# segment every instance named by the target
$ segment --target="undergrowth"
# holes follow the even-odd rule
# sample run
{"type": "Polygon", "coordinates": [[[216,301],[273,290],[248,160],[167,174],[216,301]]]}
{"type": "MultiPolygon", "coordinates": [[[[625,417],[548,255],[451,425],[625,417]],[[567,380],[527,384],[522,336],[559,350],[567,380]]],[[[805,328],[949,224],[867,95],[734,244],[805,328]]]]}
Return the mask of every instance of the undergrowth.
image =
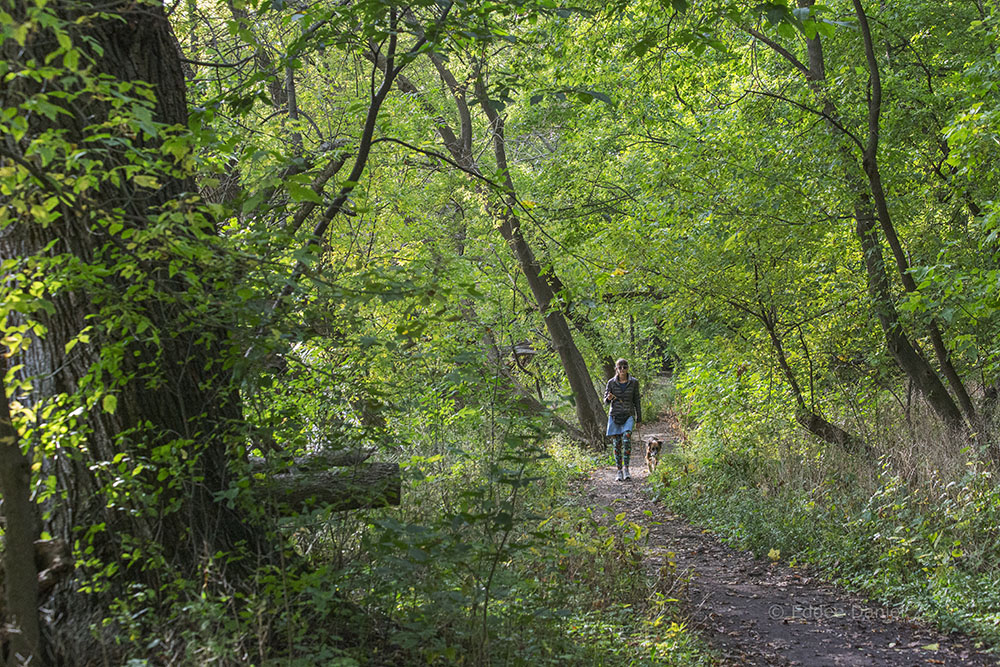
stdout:
{"type": "Polygon", "coordinates": [[[885,431],[895,435],[878,443],[876,457],[853,457],[808,440],[802,434],[774,427],[768,439],[757,429],[691,427],[684,446],[664,456],[653,480],[657,494],[672,508],[723,536],[731,545],[795,565],[807,564],[822,575],[891,606],[897,616],[922,616],[945,630],[957,630],[982,638],[982,646],[1000,646],[1000,576],[993,567],[1000,558],[1000,492],[993,469],[981,462],[973,450],[945,434],[915,427],[885,431]]]}
{"type": "Polygon", "coordinates": [[[454,433],[455,442],[441,444],[446,454],[413,454],[400,460],[406,487],[400,508],[334,513],[321,510],[282,520],[278,529],[289,546],[280,563],[258,568],[256,578],[238,591],[188,582],[170,613],[144,613],[142,601],[125,599],[109,618],[118,628],[132,667],[157,664],[284,665],[658,665],[699,665],[711,662],[702,642],[686,627],[675,596],[679,583],[675,568],[663,567],[656,577],[645,576],[641,560],[647,533],[640,526],[585,505],[571,491],[597,463],[597,457],[561,440],[514,435],[457,446],[461,433],[454,433]]]}
{"type": "Polygon", "coordinates": [[[536,448],[528,445],[507,460],[500,478],[474,459],[445,465],[441,460],[423,459],[411,462],[410,469],[413,508],[438,508],[433,512],[412,512],[372,522],[370,536],[362,539],[362,555],[346,569],[356,588],[352,594],[371,610],[380,609],[391,621],[392,628],[378,645],[360,645],[350,654],[361,664],[369,663],[364,654],[374,649],[391,652],[391,664],[615,665],[708,664],[703,648],[682,622],[675,601],[667,595],[674,585],[674,571],[666,570],[652,582],[643,575],[642,552],[647,533],[620,515],[609,521],[599,518],[597,508],[582,507],[570,494],[570,486],[594,466],[594,459],[568,443],[553,439],[536,448]]]}

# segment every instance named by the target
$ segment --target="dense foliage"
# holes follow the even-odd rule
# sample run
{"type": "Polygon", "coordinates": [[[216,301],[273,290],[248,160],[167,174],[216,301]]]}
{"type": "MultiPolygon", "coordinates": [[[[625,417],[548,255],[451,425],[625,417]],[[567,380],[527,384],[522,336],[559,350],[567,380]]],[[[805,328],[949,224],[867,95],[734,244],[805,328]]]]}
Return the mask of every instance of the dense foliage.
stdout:
{"type": "MultiPolygon", "coordinates": [[[[695,0],[563,3],[557,0],[292,2],[89,3],[72,0],[0,0],[0,317],[10,418],[0,466],[24,477],[28,531],[73,553],[74,572],[44,591],[43,654],[190,663],[297,660],[305,664],[588,663],[637,650],[651,662],[693,663],[705,658],[677,615],[669,572],[656,582],[635,577],[643,531],[590,510],[570,489],[600,447],[604,416],[597,393],[616,357],[626,356],[644,382],[671,368],[685,446],[663,476],[666,499],[722,527],[748,546],[830,564],[830,571],[948,624],[996,639],[995,601],[973,594],[995,584],[985,565],[994,561],[1000,333],[997,185],[997,5],[989,0],[916,2],[695,0]],[[314,485],[306,503],[275,498],[275,486],[313,474],[302,460],[371,451],[378,464],[399,464],[401,506],[356,485],[346,512],[314,485]]],[[[5,506],[13,507],[16,489],[2,478],[5,506]]]]}

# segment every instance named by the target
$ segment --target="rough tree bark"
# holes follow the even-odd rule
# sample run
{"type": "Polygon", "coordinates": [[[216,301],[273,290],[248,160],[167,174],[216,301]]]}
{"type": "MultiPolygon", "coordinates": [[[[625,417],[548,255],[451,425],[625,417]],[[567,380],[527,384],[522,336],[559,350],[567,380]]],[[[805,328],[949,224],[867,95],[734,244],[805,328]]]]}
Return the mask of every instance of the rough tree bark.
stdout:
{"type": "MultiPolygon", "coordinates": [[[[116,408],[83,411],[85,437],[80,447],[48,448],[43,470],[56,476],[57,488],[46,530],[70,544],[79,539],[94,546],[93,555],[109,563],[121,558],[123,539],[193,575],[203,557],[221,550],[254,559],[263,549],[261,534],[213,496],[230,485],[230,460],[241,443],[236,427],[241,419],[241,404],[221,354],[228,333],[220,327],[213,328],[184,298],[190,286],[180,274],[172,277],[161,255],[135,261],[163,299],[127,305],[149,321],[159,339],[110,339],[93,316],[126,293],[133,284],[121,273],[108,275],[98,297],[91,284],[73,289],[55,286],[47,296],[52,308],[31,315],[46,331],[13,357],[19,379],[32,381],[32,390],[18,399],[37,408],[56,397],[77,395],[83,377],[117,350],[121,351],[119,382],[106,388],[115,398],[116,408]],[[155,461],[154,449],[183,440],[184,478],[158,481],[153,468],[135,477],[154,490],[152,505],[123,512],[105,497],[109,462],[119,453],[133,461],[155,461]],[[85,326],[96,324],[89,343],[79,343],[67,354],[67,346],[85,326]],[[90,526],[106,527],[85,537],[90,526]]],[[[172,32],[161,7],[115,0],[99,9],[104,13],[73,22],[93,7],[51,2],[48,8],[62,20],[75,45],[93,59],[92,73],[119,82],[151,82],[157,97],[151,119],[166,124],[187,126],[184,76],[172,32]]],[[[143,187],[131,179],[99,185],[58,206],[58,218],[44,226],[25,214],[15,219],[0,238],[0,259],[39,261],[58,255],[73,258],[84,266],[100,264],[116,242],[106,224],[110,218],[135,231],[146,229],[152,216],[172,205],[183,211],[185,198],[197,191],[192,178],[160,176],[159,188],[143,187]]],[[[79,96],[66,106],[67,114],[30,115],[28,130],[19,144],[9,140],[0,149],[0,159],[9,164],[31,164],[23,157],[31,142],[46,131],[56,131],[109,170],[129,163],[128,145],[155,152],[160,141],[116,127],[119,136],[106,143],[87,129],[110,118],[109,104],[99,96],[79,96]]],[[[75,596],[70,585],[57,588],[53,607],[59,623],[50,628],[51,651],[71,661],[93,654],[89,624],[101,616],[111,588],[103,595],[75,596]]],[[[10,39],[3,44],[4,58],[15,62],[44,61],[56,42],[40,28],[20,49],[10,39]]],[[[46,92],[47,83],[23,77],[0,89],[0,106],[15,107],[26,98],[46,92]]],[[[70,77],[61,82],[73,96],[83,83],[70,77]]],[[[135,570],[125,576],[139,582],[157,574],[135,570]]],[[[14,3],[15,20],[26,16],[26,2],[14,3]]]]}

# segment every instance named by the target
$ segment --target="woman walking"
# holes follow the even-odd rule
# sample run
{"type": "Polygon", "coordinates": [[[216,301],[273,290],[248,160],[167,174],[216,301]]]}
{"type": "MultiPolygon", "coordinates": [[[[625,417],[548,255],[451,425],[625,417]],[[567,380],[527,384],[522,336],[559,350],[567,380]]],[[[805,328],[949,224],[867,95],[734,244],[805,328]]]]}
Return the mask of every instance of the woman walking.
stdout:
{"type": "Polygon", "coordinates": [[[617,469],[617,481],[630,480],[629,466],[632,432],[637,429],[641,420],[641,407],[639,381],[629,375],[629,363],[624,359],[619,359],[616,363],[616,375],[608,381],[603,402],[610,405],[606,435],[612,438],[617,469]]]}

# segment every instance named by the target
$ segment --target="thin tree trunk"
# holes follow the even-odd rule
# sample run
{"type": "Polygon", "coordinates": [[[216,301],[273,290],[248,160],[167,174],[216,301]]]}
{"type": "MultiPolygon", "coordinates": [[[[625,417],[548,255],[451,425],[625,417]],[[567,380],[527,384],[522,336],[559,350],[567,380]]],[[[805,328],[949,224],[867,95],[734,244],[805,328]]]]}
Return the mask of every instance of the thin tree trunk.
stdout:
{"type": "Polygon", "coordinates": [[[774,320],[761,302],[760,313],[755,313],[765,326],[776,354],[779,366],[789,385],[796,404],[796,421],[805,429],[825,442],[841,447],[845,451],[852,454],[871,454],[872,450],[864,441],[827,420],[807,405],[795,374],[788,361],[774,320]]]}
{"type": "MultiPolygon", "coordinates": [[[[5,521],[4,539],[5,609],[9,618],[0,620],[11,627],[7,663],[12,666],[41,663],[39,640],[38,591],[37,571],[35,565],[35,542],[39,535],[38,519],[35,505],[30,498],[30,462],[21,449],[18,434],[12,423],[5,389],[0,406],[0,493],[3,499],[3,510],[5,521]]],[[[4,350],[0,349],[0,378],[7,377],[7,360],[4,350]]]]}
{"type": "MultiPolygon", "coordinates": [[[[825,64],[820,36],[817,34],[811,39],[806,38],[807,50],[808,71],[806,75],[808,80],[814,82],[818,82],[825,79],[825,64]]],[[[798,6],[801,8],[811,8],[815,5],[815,0],[798,0],[798,6]]]]}
{"type": "MultiPolygon", "coordinates": [[[[256,71],[267,78],[267,84],[272,100],[273,105],[277,110],[286,106],[287,102],[286,86],[270,54],[259,42],[253,46],[254,52],[254,62],[256,71]]],[[[249,33],[254,35],[254,28],[251,23],[249,14],[244,6],[239,6],[232,0],[228,0],[227,4],[233,17],[237,21],[241,28],[249,33]]]]}
{"type": "MultiPolygon", "coordinates": [[[[922,393],[942,420],[951,427],[963,426],[962,413],[928,362],[920,355],[917,347],[906,335],[893,304],[879,240],[874,231],[875,218],[869,198],[860,181],[849,169],[845,169],[845,179],[855,196],[854,210],[856,221],[855,230],[865,256],[865,264],[870,296],[886,340],[887,348],[899,367],[922,393]]],[[[822,43],[819,35],[807,40],[808,65],[803,64],[793,55],[765,36],[749,30],[756,37],[789,62],[804,75],[810,86],[823,102],[823,113],[828,123],[836,132],[847,133],[837,120],[838,112],[832,101],[827,98],[821,84],[825,77],[822,43]]],[[[879,86],[869,102],[869,134],[867,146],[862,145],[864,171],[870,178],[873,161],[869,158],[877,153],[878,119],[881,90],[879,86]]],[[[811,7],[815,0],[798,0],[799,7],[811,7]]],[[[853,159],[845,145],[845,165],[853,159]]],[[[854,0],[860,18],[863,14],[858,1],[854,0]]],[[[880,180],[876,180],[870,187],[880,189],[880,180]]],[[[870,32],[865,39],[870,43],[870,32]]],[[[890,221],[886,212],[885,220],[890,221]]]]}
{"type": "Polygon", "coordinates": [[[294,69],[289,64],[285,70],[285,87],[287,102],[287,109],[288,119],[296,125],[291,134],[291,140],[295,157],[301,157],[303,152],[303,146],[302,135],[297,126],[299,119],[299,109],[297,101],[296,85],[294,73],[294,69]]]}
{"type": "MultiPolygon", "coordinates": [[[[869,121],[868,142],[863,153],[863,166],[868,179],[878,218],[884,235],[893,255],[902,284],[908,293],[916,292],[917,288],[909,269],[909,265],[891,218],[878,164],[878,153],[882,96],[881,78],[868,20],[859,0],[852,0],[861,29],[870,77],[871,90],[868,101],[869,109],[869,121]]],[[[940,367],[955,394],[964,413],[970,424],[974,425],[979,421],[974,406],[965,386],[952,363],[935,318],[928,324],[928,333],[940,367]]]]}

